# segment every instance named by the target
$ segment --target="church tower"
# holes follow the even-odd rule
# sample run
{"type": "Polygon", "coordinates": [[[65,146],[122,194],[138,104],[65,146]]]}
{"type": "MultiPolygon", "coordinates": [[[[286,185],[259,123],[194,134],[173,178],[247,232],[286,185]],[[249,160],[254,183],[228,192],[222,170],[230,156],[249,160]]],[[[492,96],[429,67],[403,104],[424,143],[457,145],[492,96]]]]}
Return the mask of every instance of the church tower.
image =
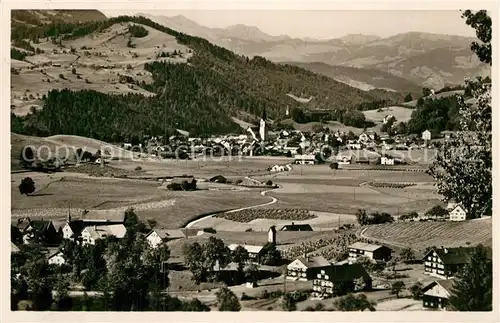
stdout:
{"type": "Polygon", "coordinates": [[[262,141],[263,143],[267,138],[266,119],[267,119],[266,110],[265,108],[264,108],[260,122],[259,129],[259,134],[262,141]]]}

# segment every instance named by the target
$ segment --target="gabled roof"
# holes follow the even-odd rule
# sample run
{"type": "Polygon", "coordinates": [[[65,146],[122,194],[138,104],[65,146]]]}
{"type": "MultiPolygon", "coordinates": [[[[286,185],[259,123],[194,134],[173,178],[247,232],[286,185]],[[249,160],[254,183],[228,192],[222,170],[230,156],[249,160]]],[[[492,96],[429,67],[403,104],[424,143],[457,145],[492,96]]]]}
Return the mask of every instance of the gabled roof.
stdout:
{"type": "Polygon", "coordinates": [[[448,279],[438,280],[432,282],[422,288],[422,293],[426,293],[426,292],[434,287],[434,286],[439,285],[449,294],[452,294],[453,290],[453,285],[455,281],[455,280],[453,277],[452,279],[448,279]]]}
{"type": "Polygon", "coordinates": [[[367,280],[371,279],[370,275],[367,272],[364,267],[360,264],[356,263],[352,264],[332,265],[325,270],[325,273],[329,276],[328,280],[333,282],[346,281],[352,281],[361,277],[367,280]]]}
{"type": "Polygon", "coordinates": [[[367,251],[374,251],[384,247],[384,248],[388,248],[387,247],[379,245],[372,244],[360,242],[356,242],[352,244],[347,247],[350,248],[367,251]]]}
{"type": "Polygon", "coordinates": [[[184,232],[180,229],[154,229],[146,235],[146,239],[148,237],[154,232],[163,240],[174,239],[180,238],[184,238],[185,236],[184,232]]]}
{"type": "Polygon", "coordinates": [[[263,246],[248,245],[244,245],[232,244],[227,247],[232,251],[233,251],[239,246],[241,246],[246,249],[249,253],[253,253],[256,254],[260,253],[263,247],[263,246]]]}
{"type": "Polygon", "coordinates": [[[30,222],[30,224],[33,228],[34,230],[42,232],[48,230],[48,229],[51,225],[53,226],[52,222],[51,221],[39,220],[34,220],[30,222]]]}
{"type": "Polygon", "coordinates": [[[291,223],[293,224],[285,225],[279,230],[282,231],[313,231],[312,227],[308,224],[299,224],[291,223]]]}
{"type": "Polygon", "coordinates": [[[302,263],[308,268],[321,268],[331,266],[331,263],[326,260],[323,256],[315,256],[313,257],[298,257],[297,260],[298,260],[302,263]]]}
{"type": "Polygon", "coordinates": [[[83,231],[87,231],[91,237],[95,239],[99,239],[108,236],[114,236],[118,238],[122,238],[125,236],[126,232],[126,227],[122,224],[110,224],[112,225],[90,226],[85,227],[83,231]]]}
{"type": "Polygon", "coordinates": [[[437,255],[441,260],[443,264],[447,265],[460,264],[465,264],[469,262],[472,255],[476,250],[476,247],[460,247],[456,248],[437,248],[430,250],[426,255],[425,253],[424,260],[431,252],[435,251],[437,255]]]}
{"type": "Polygon", "coordinates": [[[75,220],[67,223],[67,225],[68,225],[75,236],[79,236],[86,225],[86,224],[84,221],[80,220],[75,220]]]}

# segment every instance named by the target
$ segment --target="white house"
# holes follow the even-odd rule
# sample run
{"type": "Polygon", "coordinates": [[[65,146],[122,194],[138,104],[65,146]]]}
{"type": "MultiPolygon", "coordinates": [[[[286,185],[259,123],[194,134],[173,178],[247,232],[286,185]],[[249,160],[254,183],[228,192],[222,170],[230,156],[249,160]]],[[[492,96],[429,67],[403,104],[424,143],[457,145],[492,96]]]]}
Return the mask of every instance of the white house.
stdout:
{"type": "Polygon", "coordinates": [[[452,221],[465,221],[467,216],[467,212],[465,208],[460,204],[459,204],[455,206],[451,212],[449,212],[449,220],[452,221]]]}
{"type": "Polygon", "coordinates": [[[359,135],[359,141],[363,142],[367,142],[370,138],[368,134],[363,132],[363,133],[359,135]]]}
{"type": "Polygon", "coordinates": [[[428,130],[424,130],[426,131],[422,132],[422,139],[425,140],[431,140],[431,132],[428,130]]]}
{"type": "Polygon", "coordinates": [[[173,230],[157,229],[153,229],[146,237],[146,239],[153,249],[155,248],[164,242],[185,237],[184,233],[180,230],[173,230]]]}
{"type": "Polygon", "coordinates": [[[394,165],[395,161],[393,157],[388,156],[385,156],[381,157],[381,164],[384,165],[394,165]]]}
{"type": "Polygon", "coordinates": [[[81,234],[82,238],[82,245],[91,244],[95,244],[98,239],[105,238],[109,236],[114,236],[120,239],[124,237],[126,233],[126,227],[122,224],[113,224],[109,225],[93,226],[88,226],[83,229],[81,234]]]}
{"type": "Polygon", "coordinates": [[[64,255],[61,251],[57,251],[49,256],[48,259],[48,263],[60,266],[66,263],[66,259],[64,255]]]}

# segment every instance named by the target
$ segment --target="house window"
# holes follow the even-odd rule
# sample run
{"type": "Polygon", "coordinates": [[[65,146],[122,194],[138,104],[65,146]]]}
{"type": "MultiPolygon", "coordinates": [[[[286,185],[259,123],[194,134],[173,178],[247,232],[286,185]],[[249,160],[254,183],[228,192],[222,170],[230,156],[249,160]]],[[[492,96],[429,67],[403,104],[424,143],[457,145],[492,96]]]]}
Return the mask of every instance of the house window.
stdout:
{"type": "Polygon", "coordinates": [[[321,274],[317,274],[317,278],[321,278],[321,274]]]}

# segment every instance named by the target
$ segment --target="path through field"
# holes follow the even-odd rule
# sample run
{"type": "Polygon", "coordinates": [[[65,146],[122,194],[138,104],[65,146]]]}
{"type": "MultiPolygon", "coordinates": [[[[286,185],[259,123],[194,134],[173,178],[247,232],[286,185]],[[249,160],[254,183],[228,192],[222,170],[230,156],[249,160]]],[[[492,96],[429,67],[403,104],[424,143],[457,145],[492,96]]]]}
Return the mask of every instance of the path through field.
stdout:
{"type": "MultiPolygon", "coordinates": [[[[267,206],[273,204],[277,202],[277,198],[271,197],[271,201],[266,203],[251,206],[240,208],[235,209],[225,212],[227,213],[231,213],[241,211],[243,210],[255,208],[267,206]]],[[[202,221],[212,217],[216,214],[219,214],[216,212],[213,213],[208,215],[190,222],[184,227],[186,228],[190,228],[194,226],[196,224],[202,221]]],[[[272,189],[270,190],[266,190],[261,192],[260,195],[265,196],[267,192],[271,191],[272,189]]]]}

